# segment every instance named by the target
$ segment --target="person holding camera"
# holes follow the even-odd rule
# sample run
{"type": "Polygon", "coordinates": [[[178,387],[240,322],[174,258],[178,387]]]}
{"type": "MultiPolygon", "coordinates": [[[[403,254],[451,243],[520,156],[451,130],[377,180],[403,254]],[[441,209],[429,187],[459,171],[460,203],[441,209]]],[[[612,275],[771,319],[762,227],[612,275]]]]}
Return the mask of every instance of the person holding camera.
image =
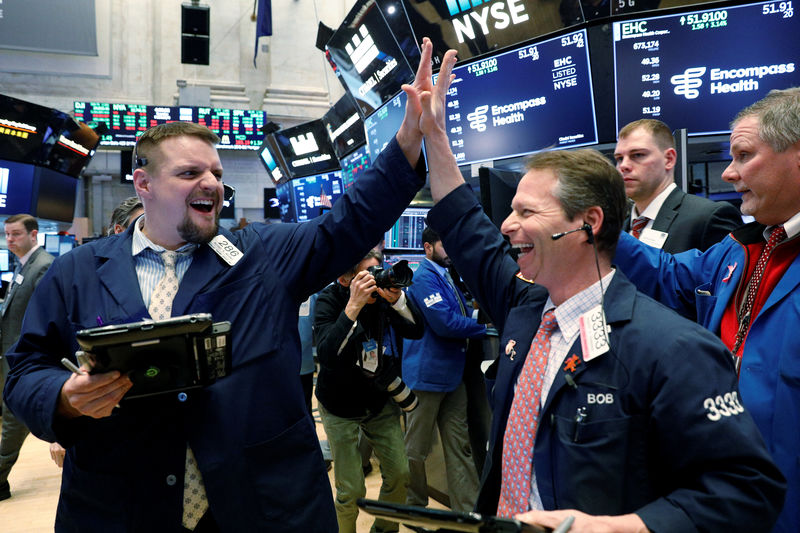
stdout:
{"type": "MultiPolygon", "coordinates": [[[[320,370],[317,381],[316,395],[323,424],[332,451],[336,492],[335,507],[340,533],[355,533],[358,511],[356,500],[366,494],[358,441],[359,429],[366,436],[379,460],[383,481],[380,492],[380,500],[399,503],[405,503],[409,473],[400,420],[400,408],[410,410],[416,406],[416,399],[399,377],[402,338],[421,338],[423,334],[423,321],[419,312],[401,289],[407,282],[403,276],[394,276],[390,270],[381,271],[382,253],[373,249],[358,264],[321,292],[317,300],[314,321],[320,370]]],[[[377,519],[370,530],[374,533],[398,531],[398,524],[377,519]]]]}

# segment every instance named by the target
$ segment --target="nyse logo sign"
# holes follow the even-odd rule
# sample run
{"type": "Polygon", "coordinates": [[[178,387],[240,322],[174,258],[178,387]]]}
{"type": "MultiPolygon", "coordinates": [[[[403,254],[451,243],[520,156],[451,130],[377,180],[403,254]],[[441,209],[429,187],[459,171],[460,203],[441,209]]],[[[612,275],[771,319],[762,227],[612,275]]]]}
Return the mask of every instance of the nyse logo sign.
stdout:
{"type": "Polygon", "coordinates": [[[499,0],[494,2],[479,0],[446,0],[448,11],[453,18],[451,21],[459,43],[463,43],[467,40],[474,40],[476,36],[476,30],[488,36],[492,30],[503,30],[509,27],[529,20],[529,16],[525,11],[523,0],[499,0]]]}
{"type": "Polygon", "coordinates": [[[303,155],[309,153],[318,151],[318,146],[312,132],[308,132],[307,134],[290,138],[290,142],[294,151],[297,156],[303,155]]]}
{"type": "Polygon", "coordinates": [[[0,167],[0,207],[6,207],[7,199],[8,186],[10,177],[10,169],[0,167]]]}
{"type": "Polygon", "coordinates": [[[674,94],[685,97],[690,100],[695,99],[700,95],[698,88],[702,86],[702,77],[706,71],[706,67],[692,67],[686,69],[683,74],[674,75],[670,78],[670,82],[674,85],[674,94]]]}

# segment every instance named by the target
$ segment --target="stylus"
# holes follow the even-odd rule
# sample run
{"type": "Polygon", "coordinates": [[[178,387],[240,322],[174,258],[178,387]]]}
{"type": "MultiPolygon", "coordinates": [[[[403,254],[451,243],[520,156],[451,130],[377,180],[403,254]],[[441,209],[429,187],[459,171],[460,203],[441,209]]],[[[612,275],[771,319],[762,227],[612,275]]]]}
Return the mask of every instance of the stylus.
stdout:
{"type": "Polygon", "coordinates": [[[553,530],[553,533],[565,533],[569,531],[574,521],[575,517],[572,515],[570,515],[553,530]]]}
{"type": "MultiPolygon", "coordinates": [[[[65,357],[61,359],[62,365],[69,370],[75,374],[83,375],[87,373],[77,366],[70,360],[65,357]]],[[[117,403],[114,407],[118,408],[121,406],[117,403]]]]}

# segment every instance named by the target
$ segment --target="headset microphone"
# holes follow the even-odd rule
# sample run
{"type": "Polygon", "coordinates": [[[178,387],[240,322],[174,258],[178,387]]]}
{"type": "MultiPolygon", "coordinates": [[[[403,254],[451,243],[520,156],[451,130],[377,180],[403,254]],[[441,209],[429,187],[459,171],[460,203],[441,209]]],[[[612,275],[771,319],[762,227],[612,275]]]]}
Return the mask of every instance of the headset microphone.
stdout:
{"type": "Polygon", "coordinates": [[[577,232],[584,231],[587,233],[587,243],[594,244],[594,238],[592,228],[592,226],[585,222],[581,227],[571,230],[551,235],[552,240],[557,240],[569,234],[577,232]]]}

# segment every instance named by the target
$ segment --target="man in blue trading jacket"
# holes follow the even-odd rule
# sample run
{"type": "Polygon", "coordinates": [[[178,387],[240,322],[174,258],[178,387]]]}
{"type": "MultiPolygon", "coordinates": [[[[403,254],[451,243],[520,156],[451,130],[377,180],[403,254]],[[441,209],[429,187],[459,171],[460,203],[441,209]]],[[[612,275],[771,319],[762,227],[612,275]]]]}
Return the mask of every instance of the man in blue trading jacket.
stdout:
{"type": "Polygon", "coordinates": [[[520,253],[517,266],[508,255],[509,249],[465,185],[449,147],[441,108],[425,105],[421,121],[426,140],[432,196],[437,205],[428,214],[428,223],[437,230],[463,278],[501,332],[501,353],[490,373],[495,379],[491,392],[494,414],[490,445],[477,508],[480,512],[514,515],[527,522],[553,528],[570,515],[575,516],[574,531],[769,531],[783,503],[785,486],[751,418],[738,401],[737,383],[730,355],[712,334],[639,293],[624,275],[612,268],[611,259],[625,215],[625,195],[621,177],[606,159],[592,150],[540,153],[531,160],[512,202],[513,211],[501,228],[520,253]],[[528,285],[515,276],[518,271],[537,285],[528,285]]]}
{"type": "Polygon", "coordinates": [[[444,99],[455,54],[445,59],[443,81],[432,87],[430,66],[431,44],[426,38],[422,48],[421,66],[412,86],[405,86],[409,99],[406,116],[396,136],[368,174],[325,215],[304,224],[252,224],[233,234],[218,226],[223,193],[222,168],[215,146],[217,137],[204,127],[185,123],[164,124],[149,130],[138,140],[134,184],[146,212],[123,233],[82,246],[56,260],[31,299],[18,344],[8,354],[11,369],[4,395],[8,404],[39,438],[61,442],[67,450],[55,531],[205,531],[336,532],[336,519],[328,480],[312,421],[305,408],[299,374],[298,308],[303,301],[360,259],[401,214],[425,179],[414,168],[420,160],[421,132],[419,128],[420,98],[444,99]],[[231,321],[232,371],[209,387],[181,395],[127,401],[114,408],[132,385],[129,378],[116,372],[90,375],[68,373],[60,364],[61,358],[76,351],[75,331],[87,327],[139,320],[150,317],[150,297],[168,276],[179,284],[170,305],[172,316],[209,311],[216,321],[231,321]],[[184,506],[184,487],[195,487],[197,507],[184,506]]]}
{"type": "Polygon", "coordinates": [[[751,413],[775,461],[788,481],[786,504],[774,531],[782,533],[796,533],[800,524],[800,359],[800,311],[800,179],[800,88],[772,91],[765,98],[741,111],[732,123],[730,150],[733,159],[721,177],[742,193],[741,212],[755,218],[755,222],[740,228],[704,253],[694,250],[672,256],[645,246],[626,235],[622,236],[615,260],[621,268],[641,290],[718,335],[734,355],[743,402],[751,413]]]}
{"type": "Polygon", "coordinates": [[[407,500],[408,504],[426,506],[428,501],[425,461],[431,449],[434,429],[437,424],[442,442],[451,509],[464,512],[469,511],[474,507],[478,489],[478,475],[472,456],[467,425],[467,394],[463,380],[467,343],[467,339],[484,337],[487,327],[473,319],[466,298],[454,284],[448,269],[451,263],[439,237],[430,227],[423,230],[422,239],[426,258],[415,273],[408,294],[423,314],[425,325],[425,335],[419,340],[406,339],[401,374],[419,400],[419,406],[407,415],[405,442],[411,474],[407,500]]]}

